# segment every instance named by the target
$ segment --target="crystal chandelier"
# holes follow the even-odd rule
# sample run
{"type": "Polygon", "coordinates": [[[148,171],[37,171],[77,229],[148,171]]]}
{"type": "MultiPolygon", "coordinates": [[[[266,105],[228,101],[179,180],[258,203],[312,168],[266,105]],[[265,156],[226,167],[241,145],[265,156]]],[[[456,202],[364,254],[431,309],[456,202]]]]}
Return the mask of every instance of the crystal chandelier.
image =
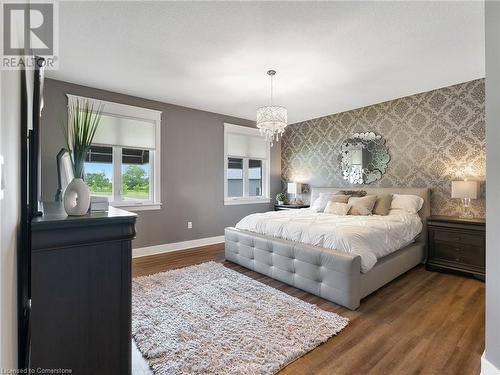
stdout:
{"type": "Polygon", "coordinates": [[[270,76],[271,82],[271,101],[270,105],[261,107],[257,109],[257,127],[259,128],[260,132],[271,145],[272,147],[274,141],[278,141],[280,136],[284,133],[285,128],[287,125],[287,109],[281,106],[273,105],[273,77],[277,72],[274,70],[270,70],[266,73],[270,76]]]}

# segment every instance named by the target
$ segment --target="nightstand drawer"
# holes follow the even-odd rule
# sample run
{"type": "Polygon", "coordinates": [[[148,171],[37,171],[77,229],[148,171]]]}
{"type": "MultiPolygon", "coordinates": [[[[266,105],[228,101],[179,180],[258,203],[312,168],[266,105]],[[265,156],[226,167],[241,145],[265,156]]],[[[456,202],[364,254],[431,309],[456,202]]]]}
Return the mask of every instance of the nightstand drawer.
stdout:
{"type": "Polygon", "coordinates": [[[436,259],[440,259],[448,261],[481,267],[484,267],[485,263],[485,258],[484,247],[477,245],[476,246],[463,243],[455,243],[435,241],[433,248],[433,257],[436,259]]]}
{"type": "Polygon", "coordinates": [[[434,240],[441,242],[447,242],[453,244],[459,244],[477,246],[484,246],[484,236],[480,234],[472,234],[460,232],[441,230],[434,230],[433,232],[434,240]]]}

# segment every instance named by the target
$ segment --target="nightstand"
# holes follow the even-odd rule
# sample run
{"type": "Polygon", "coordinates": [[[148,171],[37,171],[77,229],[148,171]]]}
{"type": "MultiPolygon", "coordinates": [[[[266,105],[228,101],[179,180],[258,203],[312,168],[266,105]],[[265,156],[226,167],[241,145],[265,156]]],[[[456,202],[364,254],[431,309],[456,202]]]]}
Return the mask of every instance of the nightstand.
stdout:
{"type": "Polygon", "coordinates": [[[283,210],[298,209],[304,208],[308,208],[311,206],[307,205],[301,205],[289,204],[279,205],[275,204],[274,207],[275,211],[283,210]]]}
{"type": "Polygon", "coordinates": [[[426,265],[427,269],[433,271],[443,271],[448,270],[466,273],[480,279],[484,280],[485,276],[485,219],[467,219],[455,217],[439,216],[432,216],[427,219],[428,233],[428,257],[426,265]]]}

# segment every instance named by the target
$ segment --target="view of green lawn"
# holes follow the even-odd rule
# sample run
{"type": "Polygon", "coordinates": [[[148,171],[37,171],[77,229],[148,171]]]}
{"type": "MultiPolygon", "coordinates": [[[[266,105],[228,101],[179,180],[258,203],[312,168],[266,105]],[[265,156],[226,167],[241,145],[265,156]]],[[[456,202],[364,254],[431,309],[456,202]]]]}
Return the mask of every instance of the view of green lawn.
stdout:
{"type": "MultiPolygon", "coordinates": [[[[122,175],[122,181],[123,199],[132,199],[145,200],[149,199],[149,179],[145,170],[137,165],[126,165],[122,175]]],[[[85,177],[85,181],[93,194],[99,195],[112,196],[112,183],[106,175],[104,171],[100,172],[86,173],[85,177]]]]}
{"type": "Polygon", "coordinates": [[[149,199],[149,190],[142,191],[132,190],[127,190],[123,192],[124,199],[125,198],[136,199],[145,200],[149,199]]]}

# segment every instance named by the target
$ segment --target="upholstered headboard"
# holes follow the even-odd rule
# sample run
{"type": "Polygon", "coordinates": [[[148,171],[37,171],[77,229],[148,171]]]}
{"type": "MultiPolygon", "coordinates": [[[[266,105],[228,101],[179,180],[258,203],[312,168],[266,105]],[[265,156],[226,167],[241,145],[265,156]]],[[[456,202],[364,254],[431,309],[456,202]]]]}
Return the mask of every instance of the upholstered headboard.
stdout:
{"type": "Polygon", "coordinates": [[[427,238],[426,225],[426,219],[431,215],[430,204],[430,188],[396,188],[398,187],[390,188],[367,188],[363,187],[355,188],[347,187],[342,188],[326,187],[312,187],[310,201],[311,203],[322,193],[336,192],[340,190],[365,190],[369,195],[386,194],[407,194],[416,195],[422,197],[424,200],[423,206],[419,212],[419,216],[420,216],[424,225],[422,232],[417,238],[425,243],[427,238]]]}

